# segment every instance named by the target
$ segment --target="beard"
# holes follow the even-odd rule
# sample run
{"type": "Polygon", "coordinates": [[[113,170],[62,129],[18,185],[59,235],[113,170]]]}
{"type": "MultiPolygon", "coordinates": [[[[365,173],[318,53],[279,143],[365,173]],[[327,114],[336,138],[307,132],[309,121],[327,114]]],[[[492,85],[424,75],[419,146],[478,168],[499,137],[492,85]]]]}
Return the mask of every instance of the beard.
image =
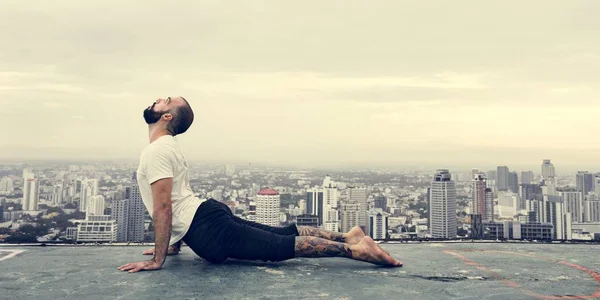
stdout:
{"type": "Polygon", "coordinates": [[[163,114],[167,113],[169,111],[161,112],[157,112],[153,110],[156,104],[155,102],[152,106],[144,110],[143,115],[145,122],[150,125],[158,122],[163,114]]]}

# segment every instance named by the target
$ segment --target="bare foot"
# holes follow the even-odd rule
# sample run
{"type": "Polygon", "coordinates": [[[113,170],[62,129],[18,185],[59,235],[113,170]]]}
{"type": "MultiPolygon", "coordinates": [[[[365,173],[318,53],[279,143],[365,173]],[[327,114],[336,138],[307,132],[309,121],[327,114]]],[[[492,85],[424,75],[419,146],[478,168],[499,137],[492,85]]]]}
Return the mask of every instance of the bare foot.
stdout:
{"type": "Polygon", "coordinates": [[[401,267],[403,263],[393,258],[379,247],[370,237],[366,236],[357,244],[351,247],[352,253],[352,258],[363,261],[379,265],[388,266],[401,267]]]}
{"type": "Polygon", "coordinates": [[[354,226],[348,233],[344,234],[345,243],[353,245],[357,244],[365,237],[365,233],[363,231],[359,226],[354,226]]]}
{"type": "MultiPolygon", "coordinates": [[[[343,235],[345,240],[345,243],[352,245],[356,245],[357,244],[366,236],[362,229],[358,226],[354,226],[349,232],[343,235]]],[[[390,253],[378,245],[376,245],[380,248],[389,255],[390,255],[390,253]]]]}

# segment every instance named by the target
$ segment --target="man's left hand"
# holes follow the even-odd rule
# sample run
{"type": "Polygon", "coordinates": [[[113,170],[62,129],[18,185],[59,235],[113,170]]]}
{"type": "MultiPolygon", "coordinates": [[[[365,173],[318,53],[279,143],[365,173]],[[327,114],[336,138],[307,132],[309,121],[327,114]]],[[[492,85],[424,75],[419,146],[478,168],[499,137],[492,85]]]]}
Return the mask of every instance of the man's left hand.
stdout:
{"type": "Polygon", "coordinates": [[[161,265],[156,262],[152,260],[148,260],[150,261],[146,261],[134,263],[130,263],[122,266],[118,268],[118,270],[125,271],[129,271],[129,273],[134,273],[140,271],[146,271],[157,270],[161,269],[161,265]]]}

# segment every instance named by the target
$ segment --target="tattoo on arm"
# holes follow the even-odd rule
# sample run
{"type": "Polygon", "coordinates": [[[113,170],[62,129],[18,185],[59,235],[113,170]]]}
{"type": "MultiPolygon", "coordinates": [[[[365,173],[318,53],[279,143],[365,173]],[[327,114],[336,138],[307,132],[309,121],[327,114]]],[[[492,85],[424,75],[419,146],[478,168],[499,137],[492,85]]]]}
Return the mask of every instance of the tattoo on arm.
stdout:
{"type": "Polygon", "coordinates": [[[342,233],[337,232],[333,232],[319,229],[320,228],[305,226],[299,226],[298,229],[300,236],[309,236],[318,237],[333,241],[340,242],[345,242],[345,240],[342,233]]]}
{"type": "Polygon", "coordinates": [[[295,248],[295,253],[296,257],[309,257],[313,258],[318,257],[345,257],[352,258],[352,250],[350,249],[350,245],[342,243],[330,241],[325,239],[311,236],[300,236],[296,237],[295,248]]]}

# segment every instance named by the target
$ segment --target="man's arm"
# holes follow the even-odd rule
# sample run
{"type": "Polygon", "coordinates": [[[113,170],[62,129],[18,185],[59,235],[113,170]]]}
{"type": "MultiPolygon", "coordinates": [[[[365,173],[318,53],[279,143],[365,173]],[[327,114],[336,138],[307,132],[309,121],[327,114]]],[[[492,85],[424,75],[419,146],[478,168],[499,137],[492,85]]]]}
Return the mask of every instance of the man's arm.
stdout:
{"type": "Polygon", "coordinates": [[[151,186],[153,198],[153,215],[155,238],[155,248],[153,260],[160,266],[162,266],[167,256],[169,244],[171,236],[172,224],[172,209],[171,194],[173,186],[173,178],[165,178],[154,182],[151,186]]]}

